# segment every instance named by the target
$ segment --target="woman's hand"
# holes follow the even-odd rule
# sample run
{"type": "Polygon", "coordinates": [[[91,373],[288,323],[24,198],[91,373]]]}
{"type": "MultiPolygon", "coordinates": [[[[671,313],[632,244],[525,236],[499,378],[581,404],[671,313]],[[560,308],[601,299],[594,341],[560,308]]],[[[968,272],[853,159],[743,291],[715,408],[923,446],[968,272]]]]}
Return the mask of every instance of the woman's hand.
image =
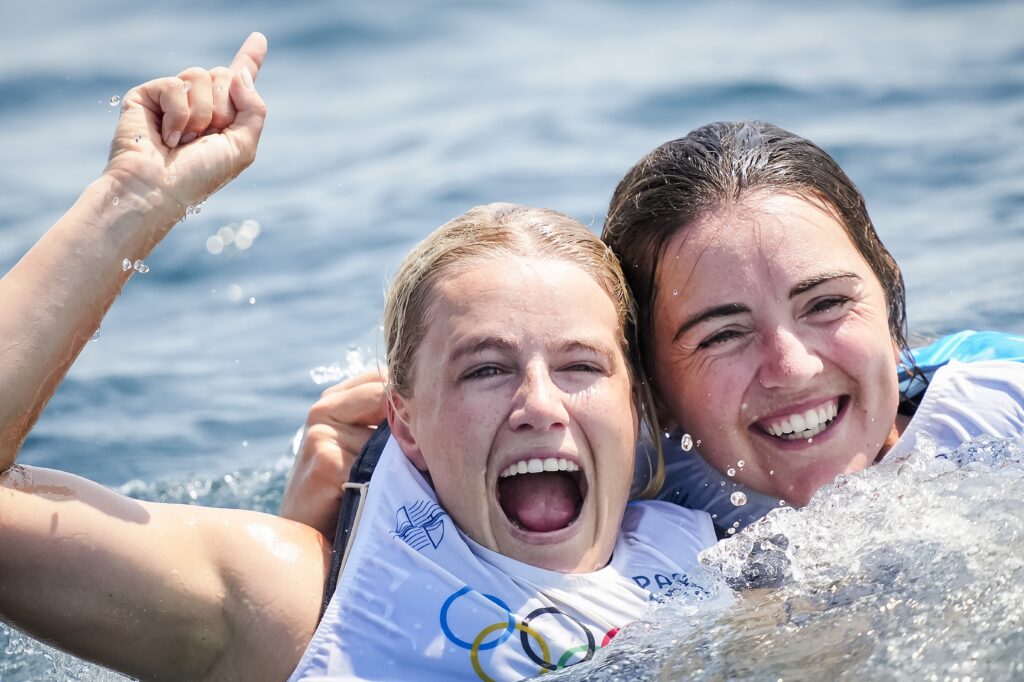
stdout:
{"type": "Polygon", "coordinates": [[[344,486],[348,481],[352,464],[378,424],[386,419],[385,385],[386,377],[383,373],[373,370],[354,377],[327,389],[309,411],[303,441],[292,468],[281,504],[280,516],[312,526],[329,538],[333,536],[344,486]]]}
{"type": "Polygon", "coordinates": [[[252,84],[267,51],[266,39],[257,32],[249,36],[228,67],[187,69],[176,77],[157,79],[136,87],[126,95],[104,174],[85,189],[80,198],[0,281],[0,435],[0,471],[6,470],[14,461],[24,439],[60,381],[131,274],[121,263],[145,258],[185,213],[187,207],[197,203],[238,175],[254,159],[267,108],[252,84]]]}
{"type": "Polygon", "coordinates": [[[176,76],[156,79],[135,87],[125,95],[117,128],[112,141],[105,174],[116,180],[124,189],[147,200],[150,206],[181,216],[188,206],[197,204],[235,177],[253,161],[266,114],[266,106],[253,85],[267,51],[267,41],[261,33],[251,33],[227,68],[222,66],[208,70],[197,67],[187,69],[176,76]]]}

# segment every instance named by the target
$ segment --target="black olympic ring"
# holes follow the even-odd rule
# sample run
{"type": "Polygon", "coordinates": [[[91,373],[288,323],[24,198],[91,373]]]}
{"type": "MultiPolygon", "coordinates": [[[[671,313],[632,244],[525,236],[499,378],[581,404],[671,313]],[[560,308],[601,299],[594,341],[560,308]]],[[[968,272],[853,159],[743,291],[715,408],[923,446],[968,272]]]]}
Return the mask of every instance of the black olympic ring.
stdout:
{"type": "MultiPolygon", "coordinates": [[[[581,662],[589,661],[595,653],[596,645],[593,635],[590,630],[574,617],[554,607],[547,607],[534,610],[523,619],[522,624],[527,627],[534,618],[549,613],[566,617],[578,625],[587,636],[587,653],[581,662]]],[[[531,645],[525,629],[521,633],[521,644],[524,651],[533,662],[548,670],[553,671],[557,670],[559,666],[549,662],[536,655],[531,645]]]]}

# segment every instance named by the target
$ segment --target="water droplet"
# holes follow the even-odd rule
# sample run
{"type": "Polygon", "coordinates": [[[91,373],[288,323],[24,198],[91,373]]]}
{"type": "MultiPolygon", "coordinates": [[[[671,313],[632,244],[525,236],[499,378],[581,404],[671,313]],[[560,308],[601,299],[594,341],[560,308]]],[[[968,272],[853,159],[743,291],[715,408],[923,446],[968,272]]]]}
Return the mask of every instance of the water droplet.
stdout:
{"type": "Polygon", "coordinates": [[[736,532],[736,528],[733,528],[731,527],[726,531],[728,535],[734,535],[736,532]]]}
{"type": "Polygon", "coordinates": [[[143,274],[148,272],[149,268],[141,259],[137,259],[132,266],[135,271],[143,274]]]}
{"type": "Polygon", "coordinates": [[[134,138],[135,143],[137,144],[141,143],[142,138],[142,134],[136,134],[134,138]]]}
{"type": "Polygon", "coordinates": [[[112,95],[109,101],[111,107],[115,107],[119,105],[121,100],[119,96],[115,95],[112,95]]]}
{"type": "Polygon", "coordinates": [[[94,333],[92,337],[91,338],[92,341],[97,341],[100,337],[100,329],[98,328],[94,333]]]}
{"type": "Polygon", "coordinates": [[[738,460],[737,465],[738,468],[742,469],[745,465],[745,461],[743,460],[738,460]]]}
{"type": "Polygon", "coordinates": [[[731,503],[735,506],[744,506],[747,502],[747,497],[743,492],[739,491],[734,491],[730,497],[731,503]]]}
{"type": "Polygon", "coordinates": [[[680,443],[681,447],[683,451],[688,451],[692,449],[693,445],[693,440],[690,434],[687,433],[682,436],[680,443]]]}
{"type": "Polygon", "coordinates": [[[206,239],[206,248],[209,253],[215,255],[220,254],[224,248],[224,242],[216,235],[212,235],[206,239]]]}
{"type": "Polygon", "coordinates": [[[250,297],[249,300],[249,304],[252,305],[256,303],[256,298],[254,297],[250,297]]]}
{"type": "Polygon", "coordinates": [[[726,472],[729,477],[734,477],[736,473],[735,469],[731,467],[729,467],[726,472]]]}
{"type": "Polygon", "coordinates": [[[117,206],[119,202],[119,198],[115,196],[115,197],[112,198],[112,205],[117,206]]]}
{"type": "Polygon", "coordinates": [[[122,271],[128,271],[132,269],[132,261],[126,257],[122,262],[122,271]]]}
{"type": "Polygon", "coordinates": [[[700,447],[702,441],[699,439],[697,439],[695,445],[698,447],[700,447]]]}

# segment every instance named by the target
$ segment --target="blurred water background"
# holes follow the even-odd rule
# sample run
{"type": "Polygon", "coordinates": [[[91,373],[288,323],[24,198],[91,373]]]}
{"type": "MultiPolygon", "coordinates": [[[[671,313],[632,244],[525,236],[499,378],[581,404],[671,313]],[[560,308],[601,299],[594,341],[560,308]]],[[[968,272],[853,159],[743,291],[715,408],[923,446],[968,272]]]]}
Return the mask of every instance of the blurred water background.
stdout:
{"type": "MultiPolygon", "coordinates": [[[[456,0],[292,4],[220,0],[142,3],[103,1],[6,4],[0,11],[0,265],[6,272],[102,170],[118,109],[109,102],[137,83],[195,65],[225,64],[250,29],[266,33],[271,50],[257,84],[271,110],[256,164],[177,228],[146,262],[151,271],[135,275],[58,391],[25,446],[19,461],[72,471],[143,497],[276,510],[287,471],[289,439],[324,386],[314,381],[371,363],[380,350],[377,329],[386,277],[416,240],[470,206],[498,200],[559,208],[599,231],[612,188],[628,167],[652,147],[711,120],[765,118],[812,139],[832,153],[864,192],[879,233],[904,268],[912,332],[927,337],[966,327],[1024,331],[1024,3],[1005,1],[867,0],[840,6],[794,0],[769,3],[456,0]],[[216,248],[228,239],[226,228],[248,236],[216,248]]],[[[0,629],[0,680],[102,676],[0,629]]]]}

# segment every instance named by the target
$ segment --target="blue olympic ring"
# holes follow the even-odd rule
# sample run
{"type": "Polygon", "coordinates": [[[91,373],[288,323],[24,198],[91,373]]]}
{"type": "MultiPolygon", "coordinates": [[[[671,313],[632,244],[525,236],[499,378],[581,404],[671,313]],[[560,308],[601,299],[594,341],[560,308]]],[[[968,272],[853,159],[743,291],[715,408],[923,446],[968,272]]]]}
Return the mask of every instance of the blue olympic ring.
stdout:
{"type": "MultiPolygon", "coordinates": [[[[440,610],[440,626],[447,638],[459,647],[469,650],[474,649],[474,644],[463,640],[454,635],[447,623],[448,610],[456,599],[472,591],[470,587],[466,586],[449,596],[440,610]]],[[[481,650],[493,649],[508,639],[516,629],[514,617],[509,606],[496,596],[480,593],[485,597],[508,613],[508,624],[501,636],[490,642],[480,644],[477,648],[481,650]]]]}

